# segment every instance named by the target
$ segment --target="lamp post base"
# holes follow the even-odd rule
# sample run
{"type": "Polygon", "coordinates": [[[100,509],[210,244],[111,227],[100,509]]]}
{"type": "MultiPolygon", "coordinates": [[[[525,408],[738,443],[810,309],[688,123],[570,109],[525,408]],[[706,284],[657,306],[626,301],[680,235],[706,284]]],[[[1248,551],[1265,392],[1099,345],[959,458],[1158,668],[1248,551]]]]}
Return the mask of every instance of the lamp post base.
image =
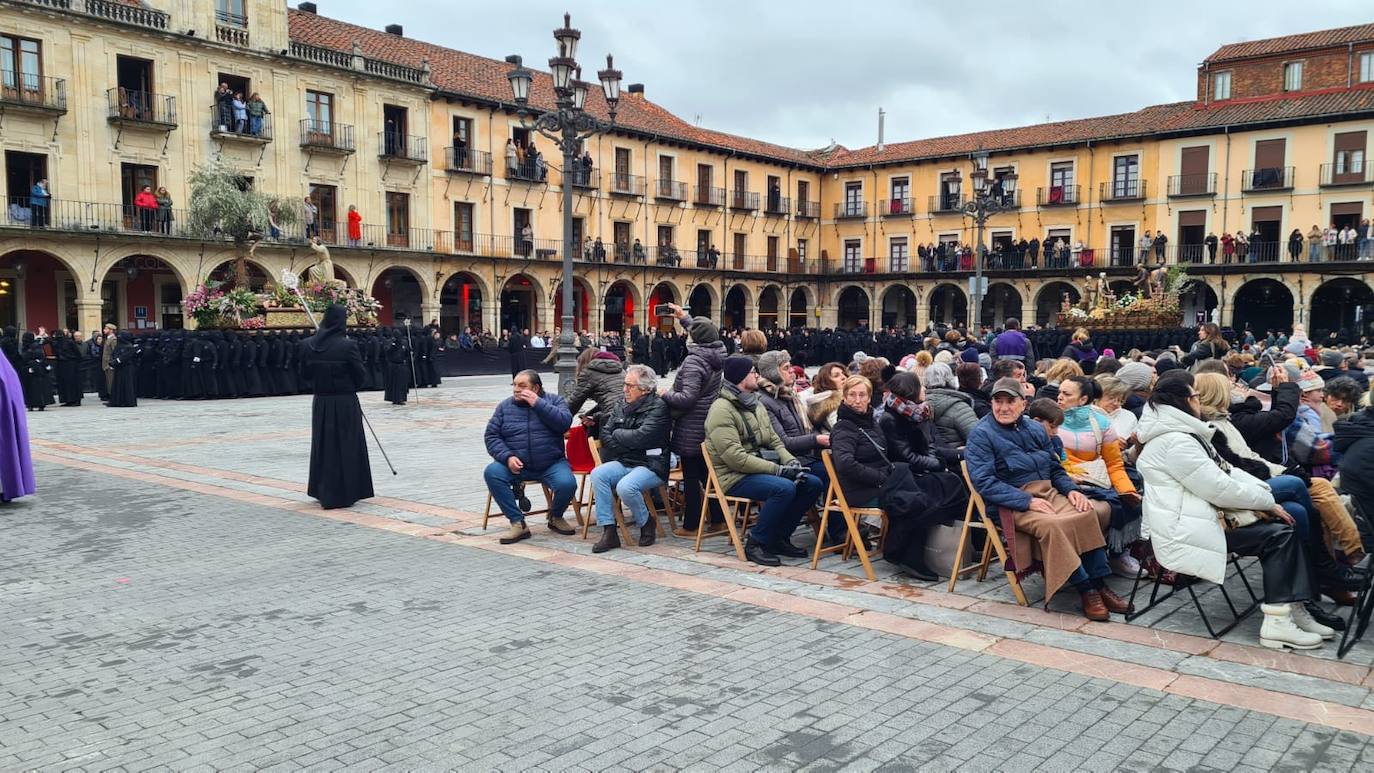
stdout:
{"type": "MultiPolygon", "coordinates": [[[[557,393],[561,396],[566,396],[573,384],[575,379],[574,375],[578,353],[575,334],[570,332],[564,332],[559,337],[557,344],[557,352],[554,367],[558,377],[558,384],[557,393]]],[[[567,331],[573,320],[565,319],[563,328],[567,331]]]]}

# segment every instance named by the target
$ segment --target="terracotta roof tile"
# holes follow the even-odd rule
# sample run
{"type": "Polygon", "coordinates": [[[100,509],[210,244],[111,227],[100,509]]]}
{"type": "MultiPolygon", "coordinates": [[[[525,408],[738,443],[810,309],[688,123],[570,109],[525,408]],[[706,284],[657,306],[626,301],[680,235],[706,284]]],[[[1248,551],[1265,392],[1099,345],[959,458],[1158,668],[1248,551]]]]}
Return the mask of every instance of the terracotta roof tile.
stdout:
{"type": "Polygon", "coordinates": [[[1294,51],[1364,42],[1374,42],[1374,24],[1360,25],[1223,45],[1205,59],[1206,64],[1251,57],[1271,55],[1294,51]]]}

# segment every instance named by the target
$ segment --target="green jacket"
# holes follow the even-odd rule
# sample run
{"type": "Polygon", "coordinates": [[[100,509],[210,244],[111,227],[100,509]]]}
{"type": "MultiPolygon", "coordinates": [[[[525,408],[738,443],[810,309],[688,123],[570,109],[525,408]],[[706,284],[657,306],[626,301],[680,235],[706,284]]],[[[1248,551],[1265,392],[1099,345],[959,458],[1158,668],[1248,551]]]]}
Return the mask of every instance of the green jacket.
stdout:
{"type": "Polygon", "coordinates": [[[775,432],[763,403],[759,401],[752,413],[744,410],[739,404],[737,396],[728,389],[722,388],[718,397],[711,405],[705,421],[706,443],[715,473],[723,489],[727,492],[748,474],[776,475],[779,470],[779,465],[761,458],[758,454],[760,449],[767,448],[776,451],[784,464],[794,459],[775,432]]]}

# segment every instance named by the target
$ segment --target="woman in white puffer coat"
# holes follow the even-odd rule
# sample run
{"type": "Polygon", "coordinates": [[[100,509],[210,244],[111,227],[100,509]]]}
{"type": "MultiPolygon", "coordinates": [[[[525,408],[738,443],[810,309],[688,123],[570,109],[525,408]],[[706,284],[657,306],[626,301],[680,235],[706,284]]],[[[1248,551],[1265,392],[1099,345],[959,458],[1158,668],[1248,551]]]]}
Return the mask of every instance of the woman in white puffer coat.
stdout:
{"type": "Polygon", "coordinates": [[[1174,369],[1159,378],[1135,432],[1143,447],[1136,464],[1145,481],[1143,509],[1144,531],[1149,536],[1157,560],[1167,569],[1219,583],[1224,581],[1228,553],[1259,556],[1263,572],[1264,598],[1260,644],[1270,648],[1314,649],[1335,631],[1314,621],[1302,603],[1312,598],[1310,575],[1300,541],[1294,532],[1292,517],[1276,504],[1267,484],[1221,460],[1209,442],[1214,430],[1199,418],[1199,404],[1191,373],[1174,369]],[[1227,525],[1223,526],[1222,511],[1226,512],[1227,525]]]}

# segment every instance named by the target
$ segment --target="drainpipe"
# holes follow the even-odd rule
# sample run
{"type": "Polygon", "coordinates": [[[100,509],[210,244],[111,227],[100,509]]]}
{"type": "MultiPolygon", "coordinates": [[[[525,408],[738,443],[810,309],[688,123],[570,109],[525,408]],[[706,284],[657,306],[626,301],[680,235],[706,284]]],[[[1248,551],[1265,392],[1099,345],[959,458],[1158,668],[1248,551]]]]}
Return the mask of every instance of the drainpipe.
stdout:
{"type": "MultiPolygon", "coordinates": [[[[1084,240],[1086,245],[1091,245],[1091,237],[1092,221],[1091,217],[1092,205],[1092,193],[1091,184],[1094,180],[1095,160],[1095,155],[1092,140],[1087,140],[1087,148],[1090,155],[1088,203],[1089,203],[1087,214],[1089,218],[1087,228],[1087,238],[1084,240]]],[[[1134,249],[1134,244],[1131,248],[1134,249]]]]}
{"type": "Polygon", "coordinates": [[[1347,66],[1347,88],[1351,88],[1353,84],[1353,68],[1354,64],[1353,51],[1353,41],[1347,44],[1348,55],[1347,66]]]}
{"type": "MultiPolygon", "coordinates": [[[[880,215],[877,211],[876,202],[881,200],[875,196],[874,220],[872,225],[873,233],[872,243],[874,251],[875,271],[876,273],[879,254],[875,251],[878,244],[878,226],[880,215]]],[[[873,193],[879,192],[878,183],[878,173],[876,167],[870,163],[869,167],[873,178],[873,193]]],[[[870,309],[870,329],[872,329],[871,308],[870,309]]],[[[880,145],[881,143],[881,118],[880,120],[880,145]]],[[[870,306],[873,304],[871,299],[870,306]]]]}
{"type": "Polygon", "coordinates": [[[1222,229],[1224,234],[1228,232],[1227,226],[1228,222],[1229,204],[1229,163],[1231,144],[1229,125],[1223,128],[1226,141],[1225,155],[1223,169],[1223,197],[1222,220],[1222,229]]]}

